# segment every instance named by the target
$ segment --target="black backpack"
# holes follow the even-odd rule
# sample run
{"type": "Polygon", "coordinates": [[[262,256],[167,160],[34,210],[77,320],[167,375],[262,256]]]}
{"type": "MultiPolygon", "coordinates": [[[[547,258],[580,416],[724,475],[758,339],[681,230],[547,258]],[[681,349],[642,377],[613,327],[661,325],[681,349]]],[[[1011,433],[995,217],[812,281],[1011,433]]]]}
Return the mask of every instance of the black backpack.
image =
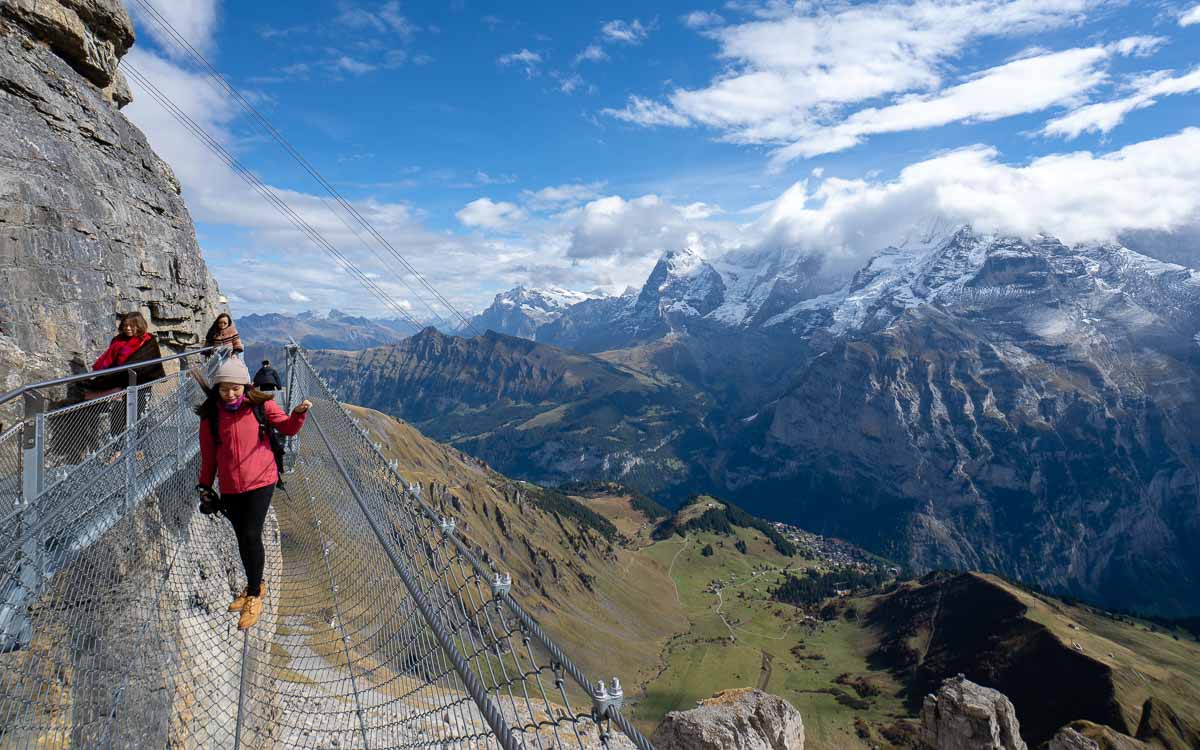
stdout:
{"type": "MultiPolygon", "coordinates": [[[[277,487],[284,488],[283,480],[285,447],[283,438],[277,430],[270,426],[266,418],[264,404],[252,404],[252,410],[259,425],[259,434],[260,440],[265,435],[269,442],[274,457],[278,472],[277,487]]],[[[219,419],[215,409],[209,414],[208,422],[214,445],[220,445],[219,430],[219,419]]]]}

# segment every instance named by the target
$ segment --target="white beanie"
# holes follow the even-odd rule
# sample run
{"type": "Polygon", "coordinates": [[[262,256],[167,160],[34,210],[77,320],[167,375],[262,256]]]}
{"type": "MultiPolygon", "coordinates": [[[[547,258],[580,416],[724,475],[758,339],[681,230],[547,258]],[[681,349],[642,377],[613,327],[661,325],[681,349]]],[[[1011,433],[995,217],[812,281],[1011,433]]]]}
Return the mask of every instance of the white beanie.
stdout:
{"type": "Polygon", "coordinates": [[[231,357],[219,366],[216,372],[213,380],[214,386],[221,383],[229,383],[243,385],[251,385],[251,379],[247,368],[243,362],[236,358],[231,357]]]}

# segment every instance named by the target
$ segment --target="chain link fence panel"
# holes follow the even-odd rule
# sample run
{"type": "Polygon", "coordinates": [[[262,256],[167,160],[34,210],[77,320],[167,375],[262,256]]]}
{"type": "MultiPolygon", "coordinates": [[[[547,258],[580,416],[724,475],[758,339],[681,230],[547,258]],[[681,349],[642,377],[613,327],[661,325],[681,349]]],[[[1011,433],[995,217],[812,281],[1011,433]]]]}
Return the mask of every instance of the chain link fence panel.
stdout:
{"type": "Polygon", "coordinates": [[[482,564],[452,522],[435,514],[374,447],[296,348],[287,367],[286,402],[314,401],[308,424],[291,444],[285,488],[277,490],[264,532],[267,553],[264,616],[243,634],[225,605],[245,585],[232,529],[223,517],[198,514],[192,490],[198,468],[198,418],[192,409],[204,394],[181,374],[84,403],[62,406],[41,416],[44,490],[31,502],[21,500],[22,451],[6,451],[21,440],[21,426],[0,433],[0,480],[14,483],[0,509],[0,748],[114,747],[229,748],[649,748],[650,744],[623,719],[614,694],[594,695],[586,678],[509,595],[510,582],[482,564]]]}

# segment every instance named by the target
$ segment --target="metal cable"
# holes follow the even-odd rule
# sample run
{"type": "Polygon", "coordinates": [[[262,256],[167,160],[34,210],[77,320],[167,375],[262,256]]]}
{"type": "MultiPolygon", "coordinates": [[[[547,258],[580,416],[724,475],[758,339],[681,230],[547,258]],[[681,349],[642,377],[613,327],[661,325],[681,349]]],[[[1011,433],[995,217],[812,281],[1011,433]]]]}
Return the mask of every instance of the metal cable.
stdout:
{"type": "MultiPolygon", "coordinates": [[[[50,411],[39,420],[45,433],[73,436],[90,426],[111,439],[97,441],[96,454],[75,458],[79,440],[47,440],[45,461],[63,474],[31,503],[14,500],[18,523],[0,529],[0,624],[17,615],[0,657],[0,748],[49,747],[426,748],[648,748],[614,709],[600,711],[564,686],[584,676],[470,553],[469,545],[404,483],[295,348],[288,368],[288,403],[311,399],[310,421],[295,444],[286,492],[277,492],[264,529],[266,605],[260,622],[243,635],[225,605],[244,585],[232,532],[224,518],[196,514],[190,495],[195,480],[197,419],[190,406],[201,396],[192,381],[176,377],[122,395],[124,411],[106,403],[50,411]]],[[[3,455],[5,433],[0,436],[0,488],[13,487],[3,455]]]]}
{"type": "Polygon", "coordinates": [[[367,275],[335,245],[308,222],[275,191],[268,186],[231,154],[214,138],[153,84],[151,80],[126,60],[121,65],[155,100],[257,192],[320,249],[332,257],[370,292],[417,330],[422,328],[421,324],[401,305],[367,275]]]}
{"type": "MultiPolygon", "coordinates": [[[[452,304],[335,188],[250,101],[245,98],[194,45],[189,42],[148,0],[135,0],[173,43],[182,51],[207,70],[218,94],[231,96],[253,119],[257,120],[267,134],[277,141],[298,164],[324,188],[326,192],[391,254],[409,274],[416,278],[431,294],[436,300],[460,319],[464,327],[477,335],[481,335],[467,317],[452,304]]],[[[385,261],[384,266],[425,305],[439,322],[446,322],[433,306],[418,293],[401,274],[397,273],[385,261]]],[[[373,254],[375,252],[341,215],[331,210],[373,254]]]]}

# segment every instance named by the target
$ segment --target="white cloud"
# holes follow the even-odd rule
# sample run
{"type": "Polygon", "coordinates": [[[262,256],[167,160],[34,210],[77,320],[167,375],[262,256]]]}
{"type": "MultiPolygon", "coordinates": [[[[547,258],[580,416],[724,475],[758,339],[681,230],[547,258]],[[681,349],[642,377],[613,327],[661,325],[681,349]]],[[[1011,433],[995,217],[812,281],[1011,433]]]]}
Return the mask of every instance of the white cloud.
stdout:
{"type": "Polygon", "coordinates": [[[619,110],[608,108],[603,109],[601,113],[632,123],[648,127],[659,126],[667,126],[684,127],[690,124],[688,118],[670,107],[650,99],[636,96],[630,96],[629,102],[625,108],[619,110]]]}
{"type": "Polygon", "coordinates": [[[887,107],[861,109],[834,127],[817,128],[794,143],[775,152],[772,162],[777,167],[794,159],[839,151],[861,143],[870,134],[918,130],[964,121],[989,121],[1075,102],[1084,94],[1107,79],[1101,65],[1109,58],[1110,49],[1098,46],[1022,58],[978,73],[965,82],[930,95],[910,95],[887,107]]]}
{"type": "Polygon", "coordinates": [[[1170,230],[1194,223],[1200,216],[1200,128],[1189,128],[1171,136],[1144,141],[1101,156],[1085,151],[1044,156],[1024,165],[1002,164],[995,149],[979,146],[954,151],[905,167],[895,179],[886,181],[828,178],[810,185],[808,180],[796,183],[775,201],[753,229],[768,242],[828,253],[831,260],[851,268],[879,249],[899,241],[918,219],[935,217],[972,224],[982,231],[1004,231],[1026,236],[1045,231],[1068,243],[1113,237],[1126,230],[1170,230]]]}
{"type": "Polygon", "coordinates": [[[522,200],[532,209],[537,211],[554,209],[599,197],[604,185],[603,181],[590,183],[572,183],[555,186],[550,186],[537,191],[522,190],[522,200]]]}
{"type": "Polygon", "coordinates": [[[566,216],[571,226],[570,241],[566,251],[567,257],[580,260],[653,261],[665,250],[690,247],[710,257],[733,247],[740,238],[732,227],[701,223],[713,213],[690,207],[679,207],[671,204],[656,195],[647,195],[630,200],[614,195],[594,200],[566,216]]]}
{"type": "Polygon", "coordinates": [[[1200,24],[1200,5],[1197,5],[1186,11],[1179,17],[1178,22],[1179,26],[1184,27],[1200,24]]]}
{"type": "Polygon", "coordinates": [[[760,7],[756,19],[703,32],[719,42],[719,57],[725,69],[704,88],[673,90],[662,103],[633,95],[625,108],[604,110],[607,114],[640,125],[703,126],[718,130],[724,140],[737,143],[785,146],[811,135],[817,128],[834,126],[844,118],[844,111],[871,99],[939,90],[954,60],[973,41],[992,36],[1016,36],[1072,24],[1104,0],[886,0],[870,5],[846,3],[801,3],[760,7]]]}
{"type": "Polygon", "coordinates": [[[1148,36],[1143,35],[1127,37],[1115,43],[1112,47],[1116,53],[1123,56],[1142,57],[1148,57],[1158,50],[1169,41],[1164,37],[1148,36]]]}
{"type": "Polygon", "coordinates": [[[347,56],[342,55],[333,62],[333,66],[336,70],[356,75],[360,75],[376,70],[375,66],[369,63],[363,62],[347,56]]]}
{"type": "Polygon", "coordinates": [[[1043,134],[1073,139],[1086,132],[1107,134],[1119,125],[1130,112],[1152,106],[1157,103],[1158,98],[1171,95],[1200,92],[1200,66],[1181,76],[1173,77],[1170,71],[1159,71],[1137,78],[1130,86],[1133,92],[1127,96],[1109,101],[1099,102],[1083,106],[1049,122],[1043,130],[1043,134]]]}
{"type": "Polygon", "coordinates": [[[537,72],[537,66],[542,62],[543,58],[539,53],[523,48],[520,51],[503,55],[498,58],[498,64],[505,66],[517,65],[523,67],[528,77],[532,78],[537,72]]]}
{"type": "Polygon", "coordinates": [[[724,23],[724,18],[716,13],[705,11],[692,11],[682,17],[681,22],[690,29],[702,29],[720,25],[724,23]]]}
{"type": "Polygon", "coordinates": [[[583,87],[585,83],[584,79],[578,74],[573,74],[569,75],[558,75],[559,84],[559,88],[562,93],[571,94],[583,87]]]}
{"type": "Polygon", "coordinates": [[[304,303],[311,302],[311,298],[310,298],[298,290],[293,290],[288,293],[288,297],[292,302],[304,303]]]}
{"type": "Polygon", "coordinates": [[[525,212],[516,205],[508,202],[495,202],[485,196],[469,203],[456,213],[456,217],[464,226],[496,231],[509,228],[516,222],[523,221],[526,217],[525,212]]]}
{"type": "Polygon", "coordinates": [[[337,18],[337,22],[350,28],[371,30],[381,33],[393,33],[405,38],[412,38],[419,29],[401,12],[401,4],[396,0],[390,0],[377,9],[371,10],[359,5],[344,3],[337,18]]]}
{"type": "Polygon", "coordinates": [[[584,62],[600,62],[608,59],[608,55],[602,47],[598,44],[592,43],[579,52],[574,59],[575,65],[584,62]]]}
{"type": "MultiPolygon", "coordinates": [[[[171,0],[171,2],[154,2],[153,6],[160,16],[193,46],[202,53],[209,53],[214,46],[218,19],[217,0],[171,0]]],[[[127,6],[139,29],[148,32],[163,52],[176,59],[186,59],[190,53],[178,48],[167,32],[160,25],[158,19],[139,3],[131,2],[127,6]]]]}
{"type": "Polygon", "coordinates": [[[502,185],[515,183],[517,179],[516,175],[507,174],[491,175],[483,171],[477,171],[475,174],[475,183],[479,185],[502,185]]]}
{"type": "Polygon", "coordinates": [[[648,37],[649,29],[636,19],[630,22],[619,20],[613,20],[601,25],[601,36],[607,41],[635,45],[641,44],[648,37]]]}

